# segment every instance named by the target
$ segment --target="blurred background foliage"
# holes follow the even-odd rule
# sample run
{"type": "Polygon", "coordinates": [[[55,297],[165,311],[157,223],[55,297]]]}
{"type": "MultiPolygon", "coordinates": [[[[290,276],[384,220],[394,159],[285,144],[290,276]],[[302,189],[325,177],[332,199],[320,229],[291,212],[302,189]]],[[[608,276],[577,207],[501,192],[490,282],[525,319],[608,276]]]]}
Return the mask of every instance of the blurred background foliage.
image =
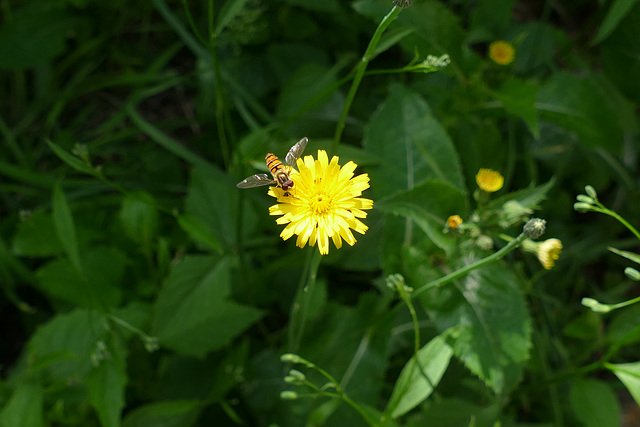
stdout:
{"type": "MultiPolygon", "coordinates": [[[[280,393],[293,388],[282,380],[292,366],[280,362],[280,354],[294,351],[332,374],[354,402],[393,415],[389,425],[477,426],[492,425],[637,425],[640,376],[630,375],[623,384],[599,362],[610,349],[609,363],[632,363],[640,360],[637,306],[601,315],[579,305],[585,295],[612,304],[638,295],[637,285],[622,274],[629,261],[606,250],[611,246],[632,252],[639,244],[622,225],[607,217],[573,212],[574,198],[590,183],[602,202],[637,226],[640,222],[638,199],[638,104],[640,100],[640,5],[631,0],[557,2],[541,0],[418,0],[402,11],[383,36],[351,106],[338,145],[334,138],[354,72],[380,20],[395,6],[388,0],[281,0],[173,1],[2,0],[0,38],[0,213],[0,320],[0,426],[232,426],[366,425],[366,418],[335,398],[280,400],[280,393]],[[364,194],[376,202],[366,222],[370,229],[354,247],[333,248],[319,265],[315,288],[305,299],[304,328],[292,331],[292,306],[298,288],[306,282],[314,248],[298,249],[292,241],[281,242],[265,189],[237,190],[235,183],[258,170],[265,173],[264,156],[269,151],[281,156],[302,136],[310,137],[307,155],[326,148],[371,176],[371,189],[364,194]],[[518,251],[452,286],[415,297],[425,364],[435,354],[448,355],[435,391],[410,404],[392,390],[413,352],[412,318],[385,283],[385,276],[400,272],[413,289],[495,251],[443,232],[447,216],[457,214],[468,220],[477,209],[475,175],[481,167],[502,172],[506,185],[485,208],[487,213],[515,200],[547,221],[547,236],[561,239],[565,248],[554,270],[545,271],[534,257],[518,251]],[[402,67],[448,53],[451,64],[434,73],[412,72],[402,67]],[[490,43],[507,40],[515,49],[514,61],[502,66],[488,57],[490,43]],[[469,298],[470,279],[480,290],[469,298]]],[[[522,223],[485,223],[483,231],[498,249],[501,234],[518,235],[522,223]]],[[[310,371],[308,380],[322,384],[310,371]]]]}

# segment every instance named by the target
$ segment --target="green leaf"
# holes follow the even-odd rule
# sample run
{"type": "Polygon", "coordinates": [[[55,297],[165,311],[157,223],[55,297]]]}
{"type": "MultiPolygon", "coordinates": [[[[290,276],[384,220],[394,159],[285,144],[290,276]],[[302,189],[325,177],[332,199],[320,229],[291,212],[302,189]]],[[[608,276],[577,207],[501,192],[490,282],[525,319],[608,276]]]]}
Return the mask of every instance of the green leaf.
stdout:
{"type": "Polygon", "coordinates": [[[578,135],[582,143],[591,148],[598,147],[613,150],[620,148],[622,140],[622,133],[615,106],[608,101],[607,96],[589,77],[582,77],[568,73],[562,72],[554,75],[544,84],[539,88],[536,105],[544,119],[553,122],[578,135]]]}
{"type": "Polygon", "coordinates": [[[68,382],[76,382],[87,374],[92,369],[91,355],[96,351],[98,341],[103,339],[108,330],[108,324],[104,316],[95,311],[81,309],[77,309],[69,313],[56,316],[44,325],[39,327],[32,336],[28,344],[28,352],[29,360],[33,360],[34,365],[40,365],[47,373],[52,380],[62,380],[68,382]]]}
{"type": "Polygon", "coordinates": [[[604,41],[600,45],[600,62],[605,73],[624,95],[626,97],[634,101],[636,106],[640,99],[640,80],[636,78],[640,71],[640,55],[637,54],[637,47],[640,42],[640,32],[637,24],[640,17],[640,4],[634,2],[635,4],[620,21],[616,27],[604,41]]]}
{"type": "Polygon", "coordinates": [[[219,13],[218,23],[216,23],[215,34],[218,37],[224,29],[232,20],[244,7],[247,1],[248,0],[238,0],[231,2],[225,2],[222,8],[219,13]]]}
{"type": "Polygon", "coordinates": [[[632,252],[620,250],[611,247],[607,248],[612,252],[623,257],[628,259],[636,263],[640,264],[640,255],[637,254],[632,252]]]}
{"type": "Polygon", "coordinates": [[[125,195],[120,208],[119,217],[125,233],[130,238],[143,246],[146,250],[150,250],[151,245],[158,228],[159,220],[156,202],[152,195],[147,192],[141,191],[136,191],[125,195]]]}
{"type": "Polygon", "coordinates": [[[57,255],[63,253],[63,248],[56,232],[51,214],[47,211],[40,209],[33,212],[26,218],[17,224],[17,230],[13,238],[11,252],[16,255],[26,257],[45,257],[57,255]]]}
{"type": "Polygon", "coordinates": [[[47,144],[57,156],[69,166],[78,171],[92,175],[96,175],[96,170],[90,165],[85,162],[79,158],[69,153],[58,145],[51,141],[48,140],[44,142],[48,143],[47,144]]]}
{"type": "Polygon", "coordinates": [[[153,335],[159,338],[160,343],[183,354],[201,357],[206,353],[223,347],[262,316],[262,311],[237,304],[230,299],[230,267],[228,259],[216,262],[213,258],[201,256],[188,256],[176,265],[162,288],[155,305],[155,313],[152,322],[153,335]]]}
{"type": "Polygon", "coordinates": [[[543,184],[508,193],[490,202],[486,208],[487,211],[492,210],[498,210],[509,202],[515,201],[521,206],[528,209],[533,210],[539,209],[539,205],[545,198],[555,183],[555,178],[553,178],[543,184]]]}
{"type": "Polygon", "coordinates": [[[538,86],[533,83],[512,79],[505,81],[494,95],[502,104],[507,112],[511,113],[524,120],[533,136],[537,139],[540,133],[538,119],[538,114],[534,104],[535,104],[538,86]]]}
{"type": "MultiPolygon", "coordinates": [[[[182,226],[187,225],[186,231],[194,238],[193,232],[199,233],[196,239],[204,239],[215,247],[229,248],[235,246],[237,237],[236,231],[241,217],[249,223],[242,229],[246,233],[251,231],[255,216],[253,209],[245,209],[241,212],[237,211],[237,199],[240,195],[240,190],[230,180],[229,176],[216,169],[196,168],[192,170],[188,193],[185,202],[186,215],[197,218],[197,220],[183,222],[182,226]],[[206,226],[209,231],[201,230],[202,226],[206,226]],[[213,243],[214,239],[219,243],[213,243]]],[[[263,215],[268,215],[266,208],[263,215]]],[[[262,191],[258,187],[257,192],[262,191]]],[[[266,189],[262,189],[266,194],[266,189]]]]}
{"type": "Polygon", "coordinates": [[[441,335],[434,338],[419,350],[417,359],[420,364],[416,364],[415,356],[411,358],[404,367],[394,387],[385,412],[395,419],[405,414],[426,399],[433,391],[439,382],[447,368],[454,351],[446,342],[444,337],[441,335]],[[424,371],[421,372],[420,365],[424,371]]]}
{"type": "Polygon", "coordinates": [[[104,350],[105,354],[105,358],[99,361],[98,366],[94,366],[87,376],[87,383],[89,394],[89,399],[92,405],[95,409],[101,422],[102,427],[119,427],[121,424],[121,412],[125,405],[125,388],[127,380],[125,361],[125,353],[118,341],[112,336],[104,350]]]}
{"type": "Polygon", "coordinates": [[[122,299],[122,291],[120,284],[124,270],[126,259],[124,255],[116,249],[111,247],[105,248],[99,247],[89,249],[83,252],[82,261],[85,270],[84,275],[80,274],[68,260],[58,259],[51,261],[39,269],[36,273],[38,285],[43,292],[77,306],[100,309],[117,306],[122,299]]]}
{"type": "Polygon", "coordinates": [[[188,427],[194,424],[198,419],[201,408],[201,402],[194,400],[176,400],[172,401],[159,401],[139,407],[128,413],[123,422],[123,427],[188,427]]]}
{"type": "Polygon", "coordinates": [[[41,3],[34,7],[24,7],[16,12],[9,20],[4,22],[0,32],[0,68],[8,69],[34,67],[48,61],[64,52],[66,48],[66,39],[69,33],[81,21],[62,8],[58,8],[41,3]]]}
{"type": "Polygon", "coordinates": [[[11,397],[0,412],[0,427],[44,427],[43,402],[43,391],[41,385],[32,379],[20,382],[11,397]]]}
{"type": "MultiPolygon", "coordinates": [[[[441,289],[442,295],[435,291],[428,292],[419,298],[431,311],[435,311],[434,318],[439,330],[443,331],[453,327],[454,332],[450,335],[454,340],[449,342],[453,346],[455,354],[469,370],[478,376],[497,393],[505,393],[514,388],[521,378],[524,364],[528,358],[531,345],[531,323],[524,297],[520,290],[519,277],[510,272],[504,263],[498,262],[473,271],[460,281],[455,283],[455,289],[441,289]]],[[[471,263],[475,259],[469,259],[465,261],[471,263]]]]}
{"type": "Polygon", "coordinates": [[[640,405],[640,362],[632,362],[634,363],[618,364],[606,364],[606,367],[613,372],[626,387],[637,404],[640,405]]]}
{"type": "MultiPolygon", "coordinates": [[[[284,84],[279,96],[277,106],[277,117],[286,118],[302,111],[306,104],[315,97],[319,96],[334,85],[341,67],[337,65],[331,68],[315,63],[308,63],[297,68],[288,78],[284,84]]],[[[317,102],[326,101],[330,97],[333,92],[329,91],[317,102]]]]}
{"type": "Polygon", "coordinates": [[[600,43],[608,37],[616,28],[622,19],[626,17],[631,9],[637,2],[637,0],[614,0],[600,26],[596,35],[591,43],[596,44],[600,43]]]}
{"type": "Polygon", "coordinates": [[[54,226],[63,248],[72,264],[78,272],[82,273],[83,269],[81,264],[78,244],[76,236],[76,231],[72,214],[60,182],[54,186],[52,206],[53,204],[53,214],[54,226]]]}
{"type": "Polygon", "coordinates": [[[437,179],[452,185],[461,191],[465,190],[458,157],[452,142],[444,129],[431,112],[426,102],[419,96],[399,86],[394,86],[389,96],[372,116],[365,132],[364,143],[367,150],[377,155],[381,161],[380,166],[370,170],[371,188],[378,197],[385,197],[412,188],[429,179],[437,179]]]}
{"type": "Polygon", "coordinates": [[[466,204],[464,194],[457,188],[450,184],[437,180],[428,180],[407,191],[400,192],[389,198],[377,202],[375,208],[383,212],[402,216],[413,221],[437,246],[448,252],[452,252],[456,243],[455,239],[443,233],[446,220],[449,216],[466,212],[466,204]]]}
{"type": "Polygon", "coordinates": [[[616,426],[621,426],[621,408],[618,400],[610,385],[605,382],[592,379],[577,379],[573,384],[569,396],[572,408],[575,415],[585,427],[616,426]]]}
{"type": "Polygon", "coordinates": [[[186,215],[178,215],[177,217],[178,223],[183,230],[193,239],[197,242],[202,243],[210,249],[215,251],[219,254],[223,254],[223,248],[217,237],[207,225],[200,218],[188,214],[186,215]]]}

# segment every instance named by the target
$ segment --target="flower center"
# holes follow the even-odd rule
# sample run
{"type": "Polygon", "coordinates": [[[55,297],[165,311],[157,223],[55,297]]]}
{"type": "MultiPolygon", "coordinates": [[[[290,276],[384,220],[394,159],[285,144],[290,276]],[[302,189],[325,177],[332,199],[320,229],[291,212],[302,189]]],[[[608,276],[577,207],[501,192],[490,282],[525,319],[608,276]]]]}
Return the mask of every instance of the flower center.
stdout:
{"type": "Polygon", "coordinates": [[[319,215],[326,214],[330,210],[331,206],[331,201],[329,197],[321,193],[317,193],[314,197],[310,198],[310,209],[316,214],[321,214],[319,215]]]}

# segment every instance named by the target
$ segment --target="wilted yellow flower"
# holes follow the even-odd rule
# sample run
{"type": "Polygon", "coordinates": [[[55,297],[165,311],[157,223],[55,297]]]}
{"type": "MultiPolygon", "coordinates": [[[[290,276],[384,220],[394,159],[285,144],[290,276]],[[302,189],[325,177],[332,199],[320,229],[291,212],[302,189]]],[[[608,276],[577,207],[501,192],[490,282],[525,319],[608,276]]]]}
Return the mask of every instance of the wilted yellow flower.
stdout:
{"type": "Polygon", "coordinates": [[[537,256],[540,262],[545,269],[549,270],[555,266],[555,261],[559,259],[560,254],[563,248],[562,242],[558,239],[552,238],[539,243],[537,256]]]}
{"type": "Polygon", "coordinates": [[[297,234],[296,246],[303,247],[308,243],[313,247],[317,242],[320,253],[326,255],[329,251],[329,237],[338,249],[342,247],[342,238],[352,247],[356,242],[352,230],[364,235],[369,228],[357,218],[364,218],[368,215],[364,210],[373,208],[373,200],[359,197],[369,186],[369,178],[366,173],[353,177],[357,165],[351,160],[342,167],[338,164],[339,158],[335,155],[329,163],[327,152],[319,149],[317,161],[311,155],[297,161],[298,171],[292,170],[289,176],[294,183],[293,189],[286,191],[279,187],[270,187],[268,194],[276,198],[279,203],[269,208],[270,215],[283,215],[275,221],[279,224],[287,224],[280,235],[284,241],[297,234]]]}
{"type": "Polygon", "coordinates": [[[548,270],[552,269],[555,265],[555,261],[557,261],[563,248],[562,242],[558,239],[553,238],[540,242],[535,242],[529,239],[525,239],[522,243],[522,247],[525,251],[536,254],[537,257],[543,267],[548,270]]]}
{"type": "Polygon", "coordinates": [[[455,229],[463,222],[462,218],[458,215],[451,215],[447,220],[447,225],[449,229],[455,229]]]}
{"type": "Polygon", "coordinates": [[[490,44],[489,49],[489,57],[495,62],[500,65],[507,65],[513,62],[515,55],[515,50],[513,46],[509,43],[505,41],[499,40],[501,41],[496,41],[490,44]]]}
{"type": "Polygon", "coordinates": [[[476,176],[476,181],[480,189],[486,192],[495,192],[499,190],[503,187],[504,181],[504,177],[498,172],[488,169],[480,169],[476,176]]]}

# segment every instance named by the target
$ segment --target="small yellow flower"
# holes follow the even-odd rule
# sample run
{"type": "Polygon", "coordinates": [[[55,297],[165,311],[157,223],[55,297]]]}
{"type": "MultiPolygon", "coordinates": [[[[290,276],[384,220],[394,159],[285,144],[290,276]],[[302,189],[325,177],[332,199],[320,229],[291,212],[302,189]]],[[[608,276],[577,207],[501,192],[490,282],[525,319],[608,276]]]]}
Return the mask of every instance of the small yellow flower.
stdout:
{"type": "Polygon", "coordinates": [[[522,243],[523,250],[535,254],[543,267],[548,270],[552,269],[555,265],[555,261],[557,261],[563,248],[562,242],[558,239],[553,238],[540,242],[535,242],[529,239],[525,239],[522,243]]]}
{"type": "Polygon", "coordinates": [[[513,62],[515,55],[515,50],[513,46],[509,43],[505,41],[499,40],[501,41],[496,41],[490,44],[489,49],[489,57],[496,63],[500,65],[507,65],[513,62]]]}
{"type": "Polygon", "coordinates": [[[284,241],[297,234],[296,246],[303,248],[307,243],[313,247],[317,241],[320,254],[325,255],[329,253],[329,237],[338,249],[342,247],[342,238],[352,247],[356,242],[352,230],[364,235],[369,228],[358,219],[368,216],[364,210],[373,208],[373,200],[359,197],[369,186],[369,178],[366,173],[354,177],[354,172],[357,166],[352,160],[340,168],[339,159],[336,155],[329,161],[327,154],[324,150],[319,150],[317,161],[311,155],[297,161],[298,171],[291,171],[290,176],[294,183],[293,189],[286,191],[279,187],[270,187],[268,194],[277,199],[278,203],[269,208],[270,215],[282,215],[276,221],[279,225],[287,224],[280,235],[284,241]]]}
{"type": "Polygon", "coordinates": [[[447,220],[447,225],[449,229],[456,229],[463,222],[462,218],[458,215],[451,215],[447,220]]]}
{"type": "Polygon", "coordinates": [[[480,169],[476,176],[476,181],[480,189],[486,192],[495,192],[499,190],[503,187],[504,181],[504,177],[498,172],[488,169],[480,169]]]}
{"type": "Polygon", "coordinates": [[[562,242],[558,239],[552,238],[539,243],[537,256],[540,262],[545,269],[549,270],[555,266],[555,261],[559,259],[560,254],[563,248],[562,242]]]}

